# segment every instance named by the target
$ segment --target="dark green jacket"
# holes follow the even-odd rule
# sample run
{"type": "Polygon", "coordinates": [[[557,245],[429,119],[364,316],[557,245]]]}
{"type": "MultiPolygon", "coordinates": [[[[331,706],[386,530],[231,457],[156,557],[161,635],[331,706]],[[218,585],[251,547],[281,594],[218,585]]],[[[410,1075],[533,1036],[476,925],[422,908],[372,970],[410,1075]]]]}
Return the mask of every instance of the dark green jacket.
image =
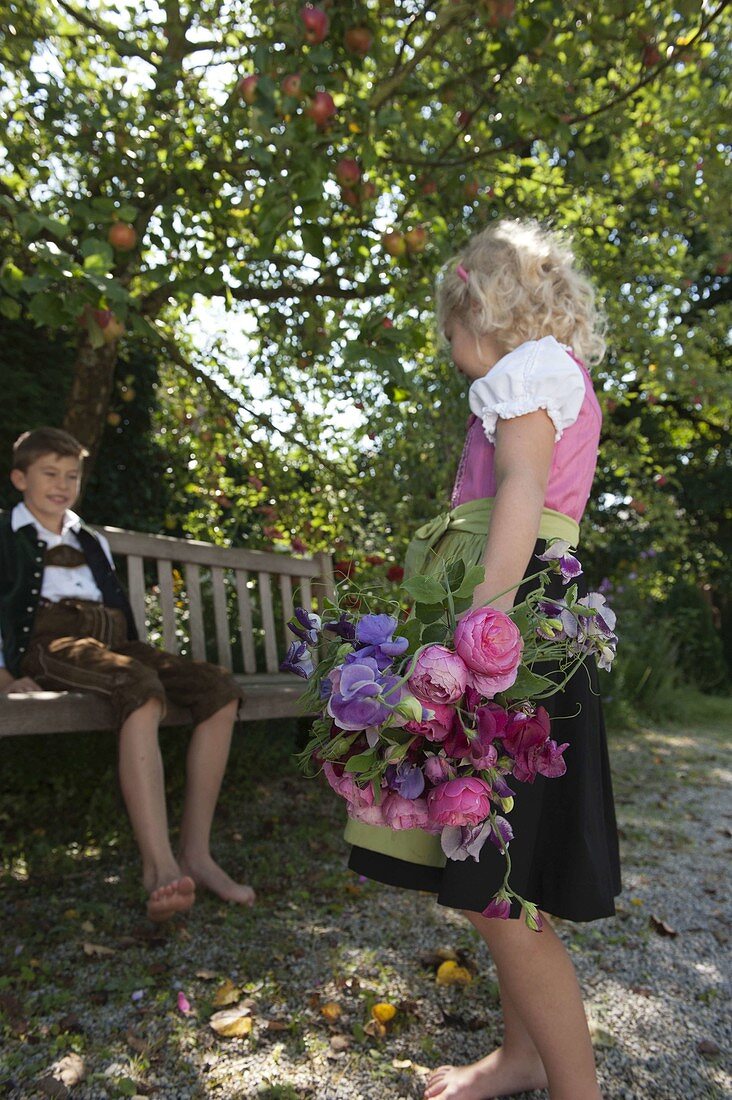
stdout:
{"type": "MultiPolygon", "coordinates": [[[[11,524],[11,512],[0,513],[0,627],[5,665],[10,673],[17,678],[21,675],[21,664],[31,637],[43,581],[45,543],[39,538],[35,524],[28,524],[13,532],[11,524]]],[[[129,638],[135,640],[138,636],[128,598],[97,537],[89,528],[82,524],[77,534],[82,549],[95,581],[101,592],[105,606],[122,610],[126,616],[129,638]]]]}

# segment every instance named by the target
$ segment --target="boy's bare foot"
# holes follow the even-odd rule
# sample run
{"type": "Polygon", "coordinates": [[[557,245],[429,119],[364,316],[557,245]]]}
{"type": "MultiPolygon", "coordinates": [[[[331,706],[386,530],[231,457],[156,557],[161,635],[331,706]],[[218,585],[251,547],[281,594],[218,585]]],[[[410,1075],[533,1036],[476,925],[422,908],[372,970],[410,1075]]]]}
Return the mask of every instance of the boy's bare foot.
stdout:
{"type": "Polygon", "coordinates": [[[542,1063],[537,1057],[534,1061],[524,1056],[507,1058],[501,1047],[483,1059],[466,1067],[441,1066],[429,1076],[424,1093],[424,1100],[486,1100],[547,1087],[547,1077],[542,1063]]]}
{"type": "Polygon", "coordinates": [[[178,913],[188,911],[195,902],[195,882],[186,874],[170,882],[157,887],[150,892],[147,904],[147,914],[150,920],[157,922],[163,922],[169,920],[178,913]]]}
{"type": "Polygon", "coordinates": [[[178,860],[181,869],[191,877],[198,886],[205,887],[223,900],[250,907],[254,905],[256,898],[253,888],[245,884],[235,882],[210,856],[189,860],[182,856],[178,860]]]}

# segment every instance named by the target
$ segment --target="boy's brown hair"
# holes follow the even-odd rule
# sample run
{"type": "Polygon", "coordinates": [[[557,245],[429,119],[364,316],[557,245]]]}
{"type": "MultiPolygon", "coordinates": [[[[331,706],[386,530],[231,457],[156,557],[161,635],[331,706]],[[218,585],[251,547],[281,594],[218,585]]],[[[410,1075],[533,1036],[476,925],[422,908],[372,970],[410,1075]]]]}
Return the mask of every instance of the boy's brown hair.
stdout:
{"type": "Polygon", "coordinates": [[[89,453],[86,448],[70,434],[64,430],[51,427],[41,427],[21,434],[13,445],[12,469],[18,469],[25,473],[30,465],[45,455],[51,455],[78,458],[81,462],[89,453]]]}

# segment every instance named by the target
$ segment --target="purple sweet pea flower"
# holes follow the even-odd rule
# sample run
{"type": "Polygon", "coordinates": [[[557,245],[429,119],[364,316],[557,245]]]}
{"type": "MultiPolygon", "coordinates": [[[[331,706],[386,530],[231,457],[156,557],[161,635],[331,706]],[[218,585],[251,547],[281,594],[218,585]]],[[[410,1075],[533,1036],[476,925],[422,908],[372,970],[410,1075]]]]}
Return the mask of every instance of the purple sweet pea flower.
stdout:
{"type": "Polygon", "coordinates": [[[394,617],[384,614],[367,614],[358,622],[356,629],[356,640],[359,647],[354,659],[369,656],[376,660],[381,671],[390,666],[394,657],[399,656],[404,653],[408,646],[408,639],[403,637],[393,638],[393,633],[397,626],[397,621],[394,617]]]}
{"type": "Polygon", "coordinates": [[[389,681],[383,681],[376,661],[371,658],[364,658],[362,662],[346,664],[331,671],[330,676],[333,687],[327,706],[327,711],[339,728],[349,730],[361,730],[367,727],[381,725],[391,714],[391,706],[383,700],[382,694],[389,681]]]}
{"type": "Polygon", "coordinates": [[[441,833],[441,847],[447,858],[458,861],[464,861],[471,856],[477,863],[482,848],[490,833],[491,829],[490,821],[485,821],[473,826],[444,826],[441,833]]]}
{"type": "Polygon", "coordinates": [[[490,902],[486,908],[482,911],[482,915],[487,918],[502,919],[510,919],[511,904],[509,899],[506,895],[499,891],[490,902]]]}
{"type": "Polygon", "coordinates": [[[296,623],[291,620],[288,624],[289,630],[297,637],[309,645],[317,645],[319,632],[321,628],[321,617],[300,607],[295,609],[294,616],[296,623]]]}
{"type": "Polygon", "coordinates": [[[386,770],[386,778],[389,788],[405,799],[416,799],[423,793],[425,786],[425,779],[422,770],[417,766],[403,760],[397,766],[389,765],[386,770]]]}
{"type": "Polygon", "coordinates": [[[498,798],[503,799],[513,798],[516,794],[501,775],[497,775],[492,778],[492,787],[495,794],[498,798]]]}
{"type": "Polygon", "coordinates": [[[433,785],[438,785],[448,779],[454,778],[454,771],[445,757],[434,755],[428,755],[423,766],[424,775],[433,785]]]}
{"type": "Polygon", "coordinates": [[[564,583],[568,583],[582,573],[581,564],[575,556],[569,552],[570,544],[567,540],[557,539],[551,542],[544,554],[538,556],[538,560],[549,562],[558,561],[561,575],[564,583]]]}
{"type": "Polygon", "coordinates": [[[491,827],[491,831],[488,839],[500,850],[508,846],[514,835],[512,828],[507,819],[499,815],[496,815],[495,824],[491,827]]]}
{"type": "Polygon", "coordinates": [[[351,642],[355,640],[356,634],[356,628],[346,612],[342,611],[338,620],[328,622],[323,625],[323,629],[331,632],[339,636],[342,640],[351,642]]]}
{"type": "Polygon", "coordinates": [[[290,646],[286,656],[280,665],[280,671],[287,672],[291,672],[303,678],[307,679],[312,675],[314,668],[312,660],[305,642],[293,642],[290,646]]]}

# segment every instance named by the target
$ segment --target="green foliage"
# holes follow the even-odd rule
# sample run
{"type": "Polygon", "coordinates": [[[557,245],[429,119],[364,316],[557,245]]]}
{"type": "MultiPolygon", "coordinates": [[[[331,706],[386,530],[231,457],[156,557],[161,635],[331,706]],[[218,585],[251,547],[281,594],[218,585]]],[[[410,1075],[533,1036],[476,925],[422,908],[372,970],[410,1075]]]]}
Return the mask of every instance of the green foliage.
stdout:
{"type": "MultiPolygon", "coordinates": [[[[359,572],[373,550],[397,562],[414,527],[446,504],[460,450],[465,393],[435,338],[432,321],[434,275],[467,236],[501,216],[532,215],[572,230],[580,258],[598,284],[609,317],[609,353],[596,375],[605,420],[596,497],[583,532],[583,561],[592,572],[619,580],[648,548],[658,550],[650,585],[658,588],[674,569],[719,591],[730,586],[732,523],[723,499],[729,463],[729,379],[724,370],[730,320],[730,207],[722,202],[729,156],[725,93],[728,78],[729,6],[657,1],[638,6],[612,1],[573,18],[552,0],[521,3],[504,19],[491,4],[367,0],[331,7],[329,36],[317,47],[304,43],[297,5],[248,0],[179,1],[137,12],[106,0],[59,5],[17,3],[0,20],[6,130],[0,160],[0,315],[9,322],[39,325],[40,346],[62,346],[69,358],[51,370],[57,422],[83,347],[108,352],[95,310],[111,310],[125,325],[117,387],[138,355],[160,365],[157,391],[135,378],[152,425],[133,418],[102,440],[115,465],[98,484],[113,484],[123,517],[136,527],[159,527],[164,494],[166,529],[222,542],[334,549],[359,572]],[[381,244],[384,230],[426,230],[426,243],[394,258],[381,244]],[[338,112],[320,126],[308,112],[315,91],[331,93],[338,112]],[[348,51],[344,34],[363,22],[374,34],[365,57],[348,51]],[[132,248],[114,248],[107,237],[114,221],[134,228],[132,248]],[[338,181],[338,163],[356,159],[362,176],[352,187],[338,181]],[[284,93],[282,78],[301,75],[302,99],[284,93]],[[239,80],[259,76],[251,103],[242,98],[239,80]],[[135,478],[134,496],[124,498],[122,483],[135,478]]],[[[13,389],[42,388],[35,364],[12,374],[13,389]]],[[[25,427],[29,412],[21,400],[4,422],[9,436],[25,427]]],[[[100,516],[106,502],[92,487],[87,501],[100,516]]]]}

